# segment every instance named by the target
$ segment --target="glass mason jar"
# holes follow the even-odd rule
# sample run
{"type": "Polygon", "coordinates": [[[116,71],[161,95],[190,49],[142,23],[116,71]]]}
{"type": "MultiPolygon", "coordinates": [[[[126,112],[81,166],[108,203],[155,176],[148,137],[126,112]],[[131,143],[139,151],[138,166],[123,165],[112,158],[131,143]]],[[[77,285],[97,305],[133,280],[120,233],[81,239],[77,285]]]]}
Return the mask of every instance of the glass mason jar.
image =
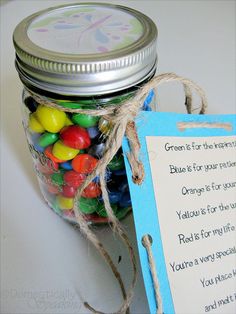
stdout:
{"type": "MultiPolygon", "coordinates": [[[[133,96],[139,87],[155,75],[157,60],[156,48],[157,30],[152,20],[140,12],[126,7],[108,4],[88,3],[82,3],[51,8],[34,14],[26,18],[16,27],[13,37],[16,53],[16,68],[24,85],[22,110],[23,116],[23,124],[41,191],[49,207],[64,218],[72,222],[76,222],[73,211],[74,198],[79,187],[84,181],[87,175],[93,171],[103,154],[105,141],[112,127],[111,122],[105,117],[96,117],[88,114],[65,112],[57,108],[52,108],[43,104],[43,100],[50,101],[64,108],[75,109],[98,109],[110,105],[119,104],[133,96]]],[[[123,157],[121,148],[107,167],[106,178],[110,202],[117,217],[122,220],[131,210],[131,203],[123,157]]],[[[99,176],[85,188],[79,203],[79,207],[89,223],[105,223],[107,219],[99,184],[99,176]]],[[[155,94],[152,89],[143,104],[143,110],[150,110],[155,104],[155,94]]]]}

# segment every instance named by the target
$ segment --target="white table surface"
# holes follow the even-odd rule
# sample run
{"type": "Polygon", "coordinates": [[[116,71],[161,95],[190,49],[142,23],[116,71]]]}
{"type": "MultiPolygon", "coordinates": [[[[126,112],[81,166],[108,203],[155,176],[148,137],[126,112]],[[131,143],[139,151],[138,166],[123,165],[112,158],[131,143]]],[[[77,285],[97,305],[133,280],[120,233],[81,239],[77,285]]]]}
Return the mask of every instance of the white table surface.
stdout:
{"type": "MultiPolygon", "coordinates": [[[[39,192],[36,178],[33,172],[31,158],[26,143],[21,122],[20,103],[21,85],[14,67],[14,49],[12,43],[12,34],[15,27],[23,18],[39,10],[55,5],[63,4],[68,1],[48,0],[1,1],[1,124],[2,128],[1,139],[1,314],[8,314],[38,314],[49,313],[58,314],[88,313],[82,304],[85,299],[98,309],[109,312],[115,311],[121,301],[120,291],[109,269],[87,241],[70,225],[61,219],[46,207],[39,192]]],[[[124,4],[144,12],[154,20],[159,30],[158,50],[159,60],[158,73],[175,72],[196,81],[206,91],[209,102],[208,114],[236,113],[235,92],[235,1],[154,1],[127,1],[109,1],[113,3],[124,4]]],[[[96,228],[99,236],[111,253],[123,276],[126,284],[129,284],[131,276],[127,253],[119,241],[115,239],[108,228],[96,228]],[[119,255],[122,259],[118,265],[119,255]]],[[[184,112],[183,95],[180,87],[176,84],[160,87],[159,98],[159,110],[184,112]]],[[[139,277],[130,313],[149,313],[140,268],[139,277]]],[[[136,250],[135,230],[131,216],[123,222],[136,250]]]]}

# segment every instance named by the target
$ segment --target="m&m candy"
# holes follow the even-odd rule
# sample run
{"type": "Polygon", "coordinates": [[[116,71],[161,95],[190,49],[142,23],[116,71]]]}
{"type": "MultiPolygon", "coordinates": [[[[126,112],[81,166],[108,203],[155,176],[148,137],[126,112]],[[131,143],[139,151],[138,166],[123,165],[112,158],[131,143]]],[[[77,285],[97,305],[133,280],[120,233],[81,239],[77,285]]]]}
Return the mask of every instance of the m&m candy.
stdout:
{"type": "Polygon", "coordinates": [[[53,133],[56,133],[60,131],[65,125],[66,118],[66,114],[64,112],[54,108],[47,107],[43,105],[39,105],[35,113],[36,116],[38,121],[39,121],[46,131],[53,133]]]}
{"type": "MultiPolygon", "coordinates": [[[[100,203],[96,210],[99,216],[103,217],[107,217],[108,216],[104,205],[102,202],[101,205],[100,203]]],[[[115,204],[111,205],[111,206],[114,213],[115,214],[116,214],[118,207],[116,204],[115,204]]]]}
{"type": "Polygon", "coordinates": [[[120,199],[122,194],[121,193],[120,191],[109,191],[108,195],[109,197],[110,203],[115,204],[113,203],[118,203],[120,199]]]}
{"type": "Polygon", "coordinates": [[[82,195],[85,198],[96,198],[101,195],[101,189],[99,185],[93,182],[92,182],[83,190],[82,195]]]}
{"type": "Polygon", "coordinates": [[[73,125],[73,123],[67,115],[65,121],[64,125],[67,126],[73,125]]]}
{"type": "Polygon", "coordinates": [[[91,142],[88,132],[83,128],[77,125],[70,125],[72,126],[65,127],[61,130],[60,134],[60,138],[64,145],[77,149],[79,149],[79,150],[88,148],[90,146],[91,142]]]}
{"type": "Polygon", "coordinates": [[[27,97],[24,101],[24,102],[26,106],[32,113],[36,111],[38,105],[36,101],[31,97],[27,97]]]}
{"type": "Polygon", "coordinates": [[[65,161],[73,159],[79,152],[79,150],[74,148],[72,148],[63,144],[64,143],[60,140],[58,140],[53,146],[52,150],[52,154],[57,158],[65,161]]]}
{"type": "Polygon", "coordinates": [[[129,191],[128,191],[124,193],[123,193],[119,202],[120,207],[126,207],[131,206],[131,200],[129,191]]]}
{"type": "Polygon", "coordinates": [[[62,189],[62,195],[66,197],[71,198],[75,196],[77,191],[77,189],[72,186],[64,185],[62,189]]]}
{"type": "Polygon", "coordinates": [[[70,161],[65,162],[61,163],[60,162],[60,167],[63,169],[68,170],[72,170],[73,169],[70,161]]]}
{"type": "Polygon", "coordinates": [[[74,123],[79,125],[85,128],[88,128],[96,126],[99,119],[100,118],[95,116],[84,114],[76,113],[72,115],[72,120],[74,123]]]}
{"type": "Polygon", "coordinates": [[[54,172],[51,176],[51,180],[54,185],[58,185],[60,186],[64,184],[64,173],[62,172],[54,172]]]}
{"type": "Polygon", "coordinates": [[[47,184],[46,186],[49,193],[54,194],[59,194],[60,192],[60,188],[57,186],[53,184],[47,184]]]}
{"type": "Polygon", "coordinates": [[[48,159],[49,160],[45,160],[43,164],[41,161],[38,161],[37,166],[38,171],[42,172],[44,174],[53,174],[57,172],[55,171],[57,171],[59,167],[58,164],[53,161],[48,159]]]}
{"type": "Polygon", "coordinates": [[[52,152],[53,146],[51,145],[47,147],[44,152],[45,156],[46,156],[54,162],[58,163],[62,163],[66,160],[62,160],[60,159],[55,157],[52,152]]]}
{"type": "Polygon", "coordinates": [[[56,198],[57,202],[58,205],[61,210],[68,210],[73,208],[74,204],[74,200],[73,198],[69,198],[62,195],[58,195],[56,198]]]}
{"type": "Polygon", "coordinates": [[[91,214],[95,212],[98,207],[100,203],[99,202],[96,198],[87,198],[81,197],[79,201],[79,209],[85,214],[91,214]]]}
{"type": "Polygon", "coordinates": [[[71,187],[77,188],[85,181],[86,177],[86,175],[81,173],[79,173],[73,170],[69,170],[71,171],[66,171],[64,174],[64,182],[69,186],[73,186],[71,187]]]}
{"type": "Polygon", "coordinates": [[[38,140],[38,144],[42,147],[46,147],[56,142],[59,138],[58,134],[56,133],[44,132],[46,133],[44,133],[40,136],[38,140]]]}
{"type": "Polygon", "coordinates": [[[100,133],[100,132],[97,126],[92,127],[88,128],[87,127],[87,131],[88,133],[90,138],[93,139],[97,137],[100,133]]]}
{"type": "Polygon", "coordinates": [[[87,174],[91,173],[95,168],[97,166],[98,160],[92,156],[88,154],[81,154],[77,156],[72,160],[72,166],[75,171],[80,173],[87,174]]]}
{"type": "Polygon", "coordinates": [[[28,126],[30,130],[37,133],[41,133],[44,132],[45,128],[42,125],[37,118],[37,116],[35,112],[33,113],[29,116],[29,119],[28,126]]]}
{"type": "Polygon", "coordinates": [[[44,153],[45,148],[36,143],[34,143],[34,149],[37,151],[42,153],[43,151],[44,153]]]}
{"type": "Polygon", "coordinates": [[[122,154],[118,155],[120,156],[115,155],[108,165],[108,168],[111,170],[119,170],[124,168],[124,159],[122,154]]]}
{"type": "Polygon", "coordinates": [[[89,154],[98,158],[101,158],[103,156],[105,149],[105,143],[98,143],[100,144],[96,144],[90,147],[88,151],[88,155],[89,154]]]}

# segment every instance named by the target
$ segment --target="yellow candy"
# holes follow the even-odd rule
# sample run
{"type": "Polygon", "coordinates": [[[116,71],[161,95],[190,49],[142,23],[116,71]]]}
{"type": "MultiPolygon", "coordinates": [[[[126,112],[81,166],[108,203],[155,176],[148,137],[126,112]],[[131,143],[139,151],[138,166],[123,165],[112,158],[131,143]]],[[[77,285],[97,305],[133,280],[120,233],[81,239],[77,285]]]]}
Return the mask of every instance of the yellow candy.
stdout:
{"type": "Polygon", "coordinates": [[[61,195],[58,195],[57,198],[57,203],[60,208],[60,209],[64,210],[68,210],[73,208],[74,203],[74,199],[72,198],[68,198],[61,195]]]}
{"type": "Polygon", "coordinates": [[[50,108],[43,105],[39,105],[36,111],[36,115],[38,120],[42,125],[45,129],[47,131],[52,133],[56,133],[60,131],[65,125],[66,118],[66,114],[63,112],[59,110],[54,108],[50,108]]]}
{"type": "Polygon", "coordinates": [[[44,127],[43,127],[37,119],[37,117],[35,113],[32,113],[29,118],[29,125],[28,123],[30,130],[31,130],[37,133],[41,133],[45,131],[44,127]]]}
{"type": "Polygon", "coordinates": [[[52,150],[52,154],[57,158],[63,160],[70,160],[74,158],[79,152],[79,150],[66,146],[59,140],[53,146],[52,150]]]}
{"type": "Polygon", "coordinates": [[[69,126],[74,124],[73,123],[69,118],[70,117],[66,116],[65,125],[65,126],[69,126]]]}
{"type": "Polygon", "coordinates": [[[110,132],[113,126],[113,124],[108,120],[102,117],[103,118],[100,118],[98,126],[99,129],[103,134],[108,135],[110,132]]]}

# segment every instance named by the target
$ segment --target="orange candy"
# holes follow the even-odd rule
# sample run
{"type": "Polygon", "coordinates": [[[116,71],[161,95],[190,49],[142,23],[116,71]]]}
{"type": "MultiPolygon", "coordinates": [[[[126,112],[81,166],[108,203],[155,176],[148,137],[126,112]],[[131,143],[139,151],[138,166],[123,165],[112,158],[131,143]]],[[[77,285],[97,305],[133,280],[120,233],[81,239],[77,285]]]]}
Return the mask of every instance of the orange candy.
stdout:
{"type": "Polygon", "coordinates": [[[47,147],[44,152],[46,156],[54,162],[58,163],[62,163],[66,161],[64,160],[59,159],[52,154],[52,151],[53,145],[51,145],[47,147]]]}
{"type": "Polygon", "coordinates": [[[78,154],[72,161],[72,168],[77,172],[84,174],[88,174],[92,172],[95,168],[97,165],[98,161],[99,160],[88,154],[78,154]]]}

